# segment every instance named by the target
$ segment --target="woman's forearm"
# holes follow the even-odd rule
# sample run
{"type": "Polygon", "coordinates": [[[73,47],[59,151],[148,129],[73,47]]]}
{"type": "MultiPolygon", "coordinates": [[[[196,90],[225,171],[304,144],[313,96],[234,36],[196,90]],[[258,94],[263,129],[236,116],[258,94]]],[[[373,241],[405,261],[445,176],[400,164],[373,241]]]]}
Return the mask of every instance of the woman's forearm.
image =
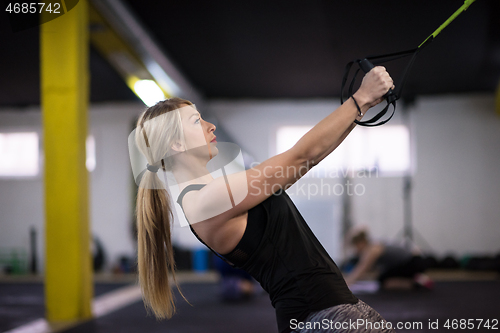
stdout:
{"type": "MultiPolygon", "coordinates": [[[[343,104],[337,109],[321,121],[302,137],[296,144],[294,148],[298,150],[302,156],[307,156],[307,159],[312,166],[316,165],[335,149],[347,136],[355,126],[354,120],[358,117],[358,111],[351,97],[350,99],[343,104]]],[[[360,100],[356,99],[360,105],[361,110],[364,114],[368,110],[369,106],[360,100]]]]}
{"type": "Polygon", "coordinates": [[[323,155],[318,158],[318,162],[315,162],[315,164],[319,163],[321,161],[337,148],[344,140],[348,135],[356,126],[355,122],[348,127],[348,128],[342,135],[339,140],[326,151],[325,151],[323,155]]]}

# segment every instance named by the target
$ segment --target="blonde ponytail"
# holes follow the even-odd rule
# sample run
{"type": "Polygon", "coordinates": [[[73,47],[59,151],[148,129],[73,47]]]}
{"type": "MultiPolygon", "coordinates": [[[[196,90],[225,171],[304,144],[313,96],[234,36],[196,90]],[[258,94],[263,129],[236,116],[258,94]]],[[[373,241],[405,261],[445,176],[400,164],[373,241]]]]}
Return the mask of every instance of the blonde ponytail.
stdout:
{"type": "MultiPolygon", "coordinates": [[[[141,287],[146,308],[150,311],[159,319],[171,318],[175,311],[175,301],[170,285],[169,276],[170,274],[182,297],[187,301],[179,288],[175,279],[175,266],[171,236],[171,231],[173,220],[172,209],[168,192],[156,173],[146,170],[143,175],[138,190],[136,208],[138,239],[138,261],[139,283],[141,287]]],[[[182,123],[178,112],[168,112],[186,105],[193,105],[189,101],[178,98],[173,98],[162,102],[150,108],[142,114],[138,122],[136,136],[136,143],[151,165],[160,163],[157,160],[163,156],[175,140],[183,139],[182,123]],[[158,122],[147,122],[157,116],[158,122]],[[168,117],[158,117],[164,114],[168,117]]],[[[167,165],[162,161],[163,171],[172,166],[167,165]]]]}
{"type": "Polygon", "coordinates": [[[141,286],[146,307],[152,311],[158,319],[170,318],[175,312],[175,304],[169,280],[169,270],[174,276],[175,267],[171,237],[171,224],[173,219],[167,191],[159,187],[161,183],[157,178],[156,174],[146,171],[141,182],[145,182],[144,186],[139,187],[137,198],[138,249],[138,259],[139,281],[141,286]],[[156,182],[155,187],[146,185],[152,182],[156,182]]]}

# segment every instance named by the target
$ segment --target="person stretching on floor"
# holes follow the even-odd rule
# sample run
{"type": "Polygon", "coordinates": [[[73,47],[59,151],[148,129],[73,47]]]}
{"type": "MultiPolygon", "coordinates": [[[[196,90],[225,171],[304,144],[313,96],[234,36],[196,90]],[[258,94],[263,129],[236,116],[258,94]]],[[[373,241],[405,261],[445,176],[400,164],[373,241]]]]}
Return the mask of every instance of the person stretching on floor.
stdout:
{"type": "Polygon", "coordinates": [[[417,251],[411,251],[401,246],[390,245],[379,242],[372,242],[366,229],[361,228],[351,231],[350,245],[354,246],[359,259],[357,263],[345,279],[349,286],[353,284],[374,268],[379,270],[378,280],[381,288],[392,289],[407,289],[418,288],[433,289],[433,282],[428,276],[424,274],[425,268],[425,264],[422,258],[417,251]]]}

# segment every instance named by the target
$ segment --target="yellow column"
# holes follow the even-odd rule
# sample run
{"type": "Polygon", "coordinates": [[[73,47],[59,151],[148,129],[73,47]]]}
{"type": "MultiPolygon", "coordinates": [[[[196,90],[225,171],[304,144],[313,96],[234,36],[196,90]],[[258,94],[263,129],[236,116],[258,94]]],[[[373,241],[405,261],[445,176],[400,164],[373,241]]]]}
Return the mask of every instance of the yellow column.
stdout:
{"type": "Polygon", "coordinates": [[[46,315],[49,322],[57,324],[91,317],[91,302],[93,293],[89,236],[88,180],[85,162],[86,158],[87,112],[89,94],[88,35],[88,4],[86,0],[80,0],[76,7],[60,17],[41,25],[40,46],[41,66],[41,91],[44,151],[45,209],[46,226],[45,281],[46,315]]]}

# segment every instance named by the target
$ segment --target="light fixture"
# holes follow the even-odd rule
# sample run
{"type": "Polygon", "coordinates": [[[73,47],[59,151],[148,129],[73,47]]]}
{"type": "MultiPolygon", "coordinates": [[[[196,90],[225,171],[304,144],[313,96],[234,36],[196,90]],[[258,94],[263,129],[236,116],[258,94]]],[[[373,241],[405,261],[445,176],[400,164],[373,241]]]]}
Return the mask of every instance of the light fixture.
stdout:
{"type": "Polygon", "coordinates": [[[138,80],[134,85],[134,90],[137,95],[148,107],[155,105],[156,103],[165,99],[165,96],[161,88],[157,85],[155,81],[151,80],[138,80]]]}

